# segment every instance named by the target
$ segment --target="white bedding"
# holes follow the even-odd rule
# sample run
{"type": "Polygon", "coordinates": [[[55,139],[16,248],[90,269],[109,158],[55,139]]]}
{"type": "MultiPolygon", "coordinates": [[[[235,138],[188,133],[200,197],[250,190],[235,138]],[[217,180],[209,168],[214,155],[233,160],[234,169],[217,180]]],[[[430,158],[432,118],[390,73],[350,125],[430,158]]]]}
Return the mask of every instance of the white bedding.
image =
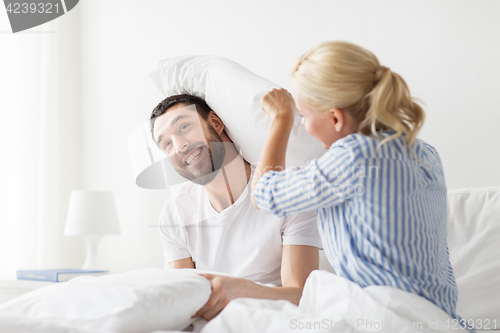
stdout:
{"type": "MultiPolygon", "coordinates": [[[[220,315],[207,324],[200,318],[197,327],[204,333],[243,332],[257,333],[300,332],[366,332],[370,331],[391,332],[452,332],[463,331],[456,327],[452,329],[453,321],[448,315],[432,303],[420,297],[391,287],[379,286],[361,288],[356,284],[327,271],[313,271],[307,281],[299,307],[287,301],[277,301],[243,298],[232,301],[220,315]],[[446,328],[447,322],[450,327],[446,328]]],[[[180,332],[172,331],[147,329],[149,323],[144,315],[134,318],[133,325],[124,326],[125,321],[132,319],[117,316],[111,320],[120,321],[114,326],[125,328],[115,330],[88,324],[86,329],[82,328],[82,318],[75,315],[72,320],[57,320],[33,316],[24,315],[19,311],[0,311],[0,332],[40,332],[63,333],[118,332],[180,332]]],[[[3,304],[0,310],[5,310],[7,304],[25,306],[29,309],[29,304],[37,301],[37,297],[48,293],[40,290],[22,296],[16,300],[3,304]]],[[[155,284],[162,272],[158,270],[144,270],[132,275],[153,274],[155,284]]],[[[68,299],[66,304],[60,297],[56,302],[59,310],[75,301],[68,299]]],[[[136,306],[143,309],[149,301],[143,298],[136,306]]],[[[176,277],[187,274],[193,279],[192,272],[174,272],[176,277]]],[[[195,301],[203,304],[206,300],[207,294],[195,301]]],[[[179,306],[186,307],[186,299],[177,301],[179,306]]],[[[200,307],[198,303],[195,307],[191,304],[190,314],[200,307]]],[[[143,289],[135,284],[130,288],[143,289]]],[[[198,296],[190,295],[192,301],[198,296]]],[[[69,282],[65,285],[68,287],[73,283],[69,282]]]]}
{"type": "Polygon", "coordinates": [[[298,332],[366,332],[370,331],[391,332],[450,332],[465,331],[458,328],[452,329],[453,323],[451,317],[431,302],[423,298],[394,288],[382,286],[374,286],[361,289],[358,285],[336,275],[325,271],[314,271],[307,280],[301,301],[298,307],[287,301],[274,301],[244,298],[233,301],[214,319],[203,328],[202,333],[241,332],[261,333],[298,332]],[[449,330],[445,327],[446,323],[450,324],[449,330]]]}

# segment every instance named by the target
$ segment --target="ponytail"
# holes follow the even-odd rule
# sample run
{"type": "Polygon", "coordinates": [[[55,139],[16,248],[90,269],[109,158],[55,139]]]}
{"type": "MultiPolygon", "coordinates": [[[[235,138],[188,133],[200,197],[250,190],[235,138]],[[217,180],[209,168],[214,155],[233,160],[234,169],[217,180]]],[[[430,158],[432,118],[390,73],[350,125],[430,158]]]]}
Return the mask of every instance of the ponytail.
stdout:
{"type": "Polygon", "coordinates": [[[373,53],[356,45],[345,42],[326,42],[316,46],[301,57],[295,66],[293,72],[293,80],[295,85],[310,105],[321,112],[325,112],[332,108],[339,108],[351,114],[359,123],[358,132],[367,135],[372,134],[379,136],[379,131],[386,130],[392,130],[397,132],[382,140],[378,146],[407,133],[407,144],[411,146],[423,124],[425,116],[423,109],[412,99],[408,87],[403,79],[388,68],[381,65],[373,53]]]}
{"type": "Polygon", "coordinates": [[[379,145],[398,137],[403,133],[407,133],[407,144],[411,146],[422,126],[425,118],[425,114],[422,108],[412,99],[407,84],[398,74],[393,72],[388,68],[381,66],[375,72],[375,87],[366,95],[369,107],[364,118],[359,127],[359,132],[370,132],[377,135],[377,131],[383,129],[394,130],[396,133],[384,139],[379,145]]]}

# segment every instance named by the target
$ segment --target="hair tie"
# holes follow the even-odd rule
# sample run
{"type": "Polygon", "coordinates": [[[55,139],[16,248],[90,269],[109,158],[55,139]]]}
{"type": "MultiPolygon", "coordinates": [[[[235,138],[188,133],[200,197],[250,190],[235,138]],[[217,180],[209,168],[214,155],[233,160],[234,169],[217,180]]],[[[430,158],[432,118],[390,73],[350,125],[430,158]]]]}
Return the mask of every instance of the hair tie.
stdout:
{"type": "Polygon", "coordinates": [[[383,66],[380,66],[375,70],[374,75],[374,82],[379,82],[381,80],[382,76],[386,71],[391,70],[387,67],[383,66]]]}

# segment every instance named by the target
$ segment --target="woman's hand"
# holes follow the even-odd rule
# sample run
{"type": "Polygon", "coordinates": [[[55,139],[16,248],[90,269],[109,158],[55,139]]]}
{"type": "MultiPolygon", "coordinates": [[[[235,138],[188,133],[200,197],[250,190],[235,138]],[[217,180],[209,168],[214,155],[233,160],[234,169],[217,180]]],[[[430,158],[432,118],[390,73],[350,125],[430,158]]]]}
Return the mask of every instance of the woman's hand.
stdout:
{"type": "Polygon", "coordinates": [[[261,100],[261,107],[272,119],[279,118],[284,118],[293,120],[295,115],[295,102],[293,98],[289,92],[283,88],[278,89],[274,89],[268,92],[261,100]]]}
{"type": "Polygon", "coordinates": [[[261,153],[259,161],[252,180],[252,185],[251,198],[253,206],[259,210],[255,197],[255,189],[260,178],[263,175],[268,171],[274,170],[283,171],[285,168],[286,156],[286,152],[288,141],[294,121],[295,114],[295,102],[290,93],[283,88],[279,89],[273,89],[261,98],[261,107],[272,119],[268,137],[261,153]]]}

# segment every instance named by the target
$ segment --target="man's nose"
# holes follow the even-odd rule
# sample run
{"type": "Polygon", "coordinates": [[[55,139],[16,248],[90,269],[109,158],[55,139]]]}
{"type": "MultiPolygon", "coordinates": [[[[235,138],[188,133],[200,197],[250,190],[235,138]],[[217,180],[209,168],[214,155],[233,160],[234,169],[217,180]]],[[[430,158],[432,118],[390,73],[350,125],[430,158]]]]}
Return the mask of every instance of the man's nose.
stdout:
{"type": "Polygon", "coordinates": [[[183,152],[187,149],[188,145],[188,141],[185,138],[181,137],[175,137],[173,138],[172,139],[172,143],[176,154],[178,154],[183,152]]]}

